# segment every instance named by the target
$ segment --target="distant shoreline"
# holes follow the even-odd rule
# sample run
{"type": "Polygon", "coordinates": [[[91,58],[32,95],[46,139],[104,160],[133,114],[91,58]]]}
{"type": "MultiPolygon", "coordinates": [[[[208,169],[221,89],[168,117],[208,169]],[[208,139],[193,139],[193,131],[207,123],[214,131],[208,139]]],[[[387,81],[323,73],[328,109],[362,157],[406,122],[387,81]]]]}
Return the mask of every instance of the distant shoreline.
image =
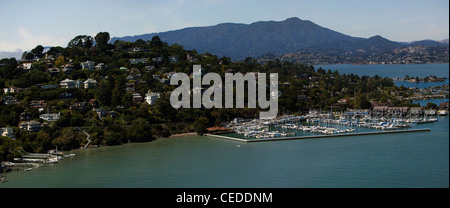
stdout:
{"type": "MultiPolygon", "coordinates": [[[[172,134],[171,136],[167,137],[158,137],[153,140],[149,141],[143,142],[144,143],[150,142],[162,139],[170,138],[185,137],[191,136],[195,136],[199,135],[195,132],[188,132],[186,133],[172,134]]],[[[93,149],[104,147],[119,146],[124,145],[122,144],[118,144],[120,145],[99,145],[101,146],[95,145],[91,145],[86,148],[82,147],[75,149],[65,151],[63,152],[68,152],[76,150],[93,149]]],[[[141,142],[130,142],[126,143],[124,143],[124,144],[139,143],[143,143],[141,142]]]]}
{"type": "Polygon", "coordinates": [[[159,139],[165,138],[180,137],[191,136],[195,136],[199,135],[195,132],[187,132],[189,133],[184,133],[174,134],[168,137],[160,137],[156,139],[159,139]]]}

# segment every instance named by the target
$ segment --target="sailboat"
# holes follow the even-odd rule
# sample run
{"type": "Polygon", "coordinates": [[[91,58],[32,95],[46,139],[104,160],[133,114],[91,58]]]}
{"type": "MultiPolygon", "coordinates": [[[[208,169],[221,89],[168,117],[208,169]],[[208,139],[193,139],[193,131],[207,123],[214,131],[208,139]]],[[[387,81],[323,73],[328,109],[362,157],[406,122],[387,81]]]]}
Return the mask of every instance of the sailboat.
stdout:
{"type": "Polygon", "coordinates": [[[434,122],[437,121],[437,118],[427,118],[426,114],[423,119],[418,121],[417,124],[428,123],[434,122]]]}

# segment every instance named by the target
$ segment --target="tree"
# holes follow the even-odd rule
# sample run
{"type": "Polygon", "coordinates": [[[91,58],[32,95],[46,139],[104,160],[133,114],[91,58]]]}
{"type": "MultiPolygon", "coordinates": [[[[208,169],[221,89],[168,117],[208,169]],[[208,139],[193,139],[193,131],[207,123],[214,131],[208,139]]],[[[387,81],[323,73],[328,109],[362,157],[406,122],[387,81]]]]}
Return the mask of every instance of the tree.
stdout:
{"type": "Polygon", "coordinates": [[[112,91],[112,95],[111,106],[114,107],[115,107],[122,104],[122,99],[126,92],[125,90],[126,88],[126,79],[123,77],[125,76],[118,76],[115,81],[115,86],[113,90],[112,91]]]}
{"type": "Polygon", "coordinates": [[[68,43],[68,47],[70,48],[79,47],[84,48],[88,48],[92,47],[94,40],[91,36],[85,35],[81,35],[77,36],[68,43]]]}
{"type": "Polygon", "coordinates": [[[142,142],[149,141],[154,139],[151,132],[151,127],[150,123],[146,120],[142,118],[137,118],[139,119],[134,120],[128,130],[128,136],[130,141],[135,142],[142,142]]]}
{"type": "Polygon", "coordinates": [[[46,53],[49,55],[56,55],[62,52],[63,48],[59,46],[55,47],[51,47],[46,53]]]}
{"type": "Polygon", "coordinates": [[[103,51],[107,49],[108,47],[108,43],[110,39],[110,34],[107,32],[99,32],[95,37],[96,47],[97,47],[103,51]]]}
{"type": "Polygon", "coordinates": [[[13,161],[14,157],[15,158],[21,157],[25,153],[21,147],[19,141],[11,139],[12,138],[0,136],[0,161],[13,161]]]}
{"type": "Polygon", "coordinates": [[[113,89],[112,83],[111,83],[107,80],[102,80],[99,84],[95,96],[100,105],[105,106],[111,106],[112,91],[113,89]]]}
{"type": "Polygon", "coordinates": [[[43,56],[44,47],[41,45],[36,46],[33,50],[32,48],[31,52],[33,54],[35,54],[33,55],[39,58],[42,58],[43,56]]]}
{"type": "Polygon", "coordinates": [[[25,51],[22,56],[22,60],[30,60],[34,59],[34,54],[30,52],[25,51]]]}
{"type": "Polygon", "coordinates": [[[103,137],[105,141],[106,145],[111,146],[115,145],[119,145],[121,144],[121,140],[120,138],[122,135],[118,132],[111,131],[107,131],[103,137]]]}
{"type": "Polygon", "coordinates": [[[426,106],[427,109],[437,109],[438,105],[437,107],[437,104],[430,102],[428,102],[426,106]]]}
{"type": "Polygon", "coordinates": [[[55,66],[58,67],[63,65],[67,62],[65,62],[65,57],[61,55],[60,54],[57,58],[57,60],[55,62],[55,66]]]}
{"type": "Polygon", "coordinates": [[[157,48],[163,46],[163,42],[160,40],[159,36],[153,36],[151,41],[150,44],[150,45],[152,48],[157,47],[157,48]]]}
{"type": "Polygon", "coordinates": [[[105,128],[104,140],[107,145],[118,145],[122,143],[126,143],[128,141],[125,129],[117,122],[113,119],[109,117],[107,117],[103,119],[103,123],[105,128]]]}
{"type": "Polygon", "coordinates": [[[51,149],[52,149],[52,143],[51,145],[52,140],[50,136],[46,133],[42,131],[41,131],[37,133],[36,136],[34,143],[36,144],[36,146],[34,150],[34,152],[42,152],[42,153],[46,152],[51,149]]]}
{"type": "Polygon", "coordinates": [[[60,148],[64,150],[68,150],[80,148],[82,140],[87,136],[78,130],[72,127],[67,127],[69,128],[65,128],[61,133],[60,136],[56,138],[52,141],[52,145],[54,146],[58,146],[60,148]]]}
{"type": "Polygon", "coordinates": [[[128,92],[124,94],[122,98],[122,102],[121,100],[123,106],[124,106],[125,109],[127,109],[133,105],[133,97],[131,92],[128,92]]]}
{"type": "Polygon", "coordinates": [[[202,116],[195,120],[195,123],[194,121],[193,126],[195,130],[195,132],[196,132],[201,135],[205,133],[206,133],[206,129],[208,125],[209,121],[206,117],[202,116]]]}

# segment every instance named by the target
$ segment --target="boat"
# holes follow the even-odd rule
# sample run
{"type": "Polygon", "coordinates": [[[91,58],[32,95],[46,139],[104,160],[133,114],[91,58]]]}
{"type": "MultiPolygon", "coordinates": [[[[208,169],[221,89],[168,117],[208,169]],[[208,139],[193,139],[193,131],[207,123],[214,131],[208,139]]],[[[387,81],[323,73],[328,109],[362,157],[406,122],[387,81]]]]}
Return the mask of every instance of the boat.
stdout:
{"type": "Polygon", "coordinates": [[[58,163],[58,157],[51,157],[47,159],[43,162],[46,163],[58,163]]]}
{"type": "Polygon", "coordinates": [[[437,118],[430,118],[424,117],[424,118],[416,122],[418,124],[429,123],[436,122],[437,120],[437,118]]]}
{"type": "Polygon", "coordinates": [[[24,171],[31,171],[33,169],[31,168],[28,168],[24,169],[24,171]]]}
{"type": "Polygon", "coordinates": [[[0,178],[0,183],[3,183],[8,181],[8,179],[6,179],[6,175],[5,177],[0,178]]]}
{"type": "Polygon", "coordinates": [[[65,155],[64,157],[72,157],[76,155],[77,154],[72,153],[72,154],[65,155]]]}
{"type": "Polygon", "coordinates": [[[386,130],[391,130],[398,129],[398,127],[393,125],[393,124],[389,125],[383,126],[382,127],[381,129],[386,130]]]}
{"type": "Polygon", "coordinates": [[[439,116],[446,116],[448,113],[448,111],[446,110],[439,110],[438,113],[439,116]]]}
{"type": "Polygon", "coordinates": [[[355,129],[351,128],[349,128],[344,131],[348,132],[355,132],[355,129]]]}

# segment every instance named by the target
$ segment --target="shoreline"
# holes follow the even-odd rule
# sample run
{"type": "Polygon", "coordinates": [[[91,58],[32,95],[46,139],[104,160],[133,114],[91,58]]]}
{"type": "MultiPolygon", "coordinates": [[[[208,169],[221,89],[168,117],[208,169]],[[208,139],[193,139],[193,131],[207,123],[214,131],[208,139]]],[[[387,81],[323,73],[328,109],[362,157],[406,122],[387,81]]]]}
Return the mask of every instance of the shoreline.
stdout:
{"type": "MultiPolygon", "coordinates": [[[[71,155],[73,151],[82,151],[88,149],[96,149],[104,147],[106,147],[121,146],[126,144],[141,143],[146,143],[162,139],[171,138],[186,137],[193,136],[197,136],[199,135],[195,132],[185,132],[187,133],[182,133],[174,134],[168,137],[158,137],[153,140],[145,142],[130,142],[117,145],[102,145],[100,146],[94,145],[86,147],[81,147],[76,149],[68,150],[62,150],[60,151],[64,154],[71,155]]],[[[19,165],[22,167],[22,171],[26,169],[23,167],[30,167],[37,168],[32,166],[36,165],[38,167],[42,166],[46,163],[38,164],[40,163],[24,163],[19,165]]],[[[15,166],[14,165],[15,169],[11,168],[10,171],[6,171],[6,172],[15,171],[19,171],[19,167],[15,166]]]]}
{"type": "Polygon", "coordinates": [[[188,133],[184,133],[174,134],[168,137],[160,137],[156,139],[159,139],[167,138],[178,137],[192,136],[196,136],[199,134],[195,132],[186,132],[188,133]]]}

